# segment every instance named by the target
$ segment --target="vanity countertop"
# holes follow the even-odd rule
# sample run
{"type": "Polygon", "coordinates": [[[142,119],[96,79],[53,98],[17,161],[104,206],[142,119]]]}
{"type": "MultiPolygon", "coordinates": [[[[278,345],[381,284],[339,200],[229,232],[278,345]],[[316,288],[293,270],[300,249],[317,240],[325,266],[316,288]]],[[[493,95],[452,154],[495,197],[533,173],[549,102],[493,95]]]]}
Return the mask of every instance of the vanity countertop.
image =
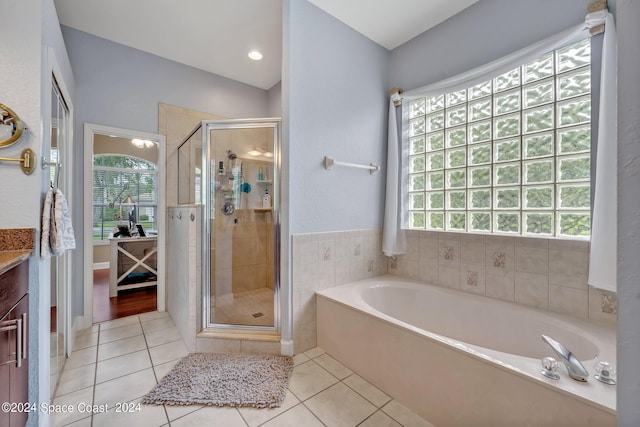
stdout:
{"type": "Polygon", "coordinates": [[[29,228],[15,228],[13,229],[0,229],[0,274],[3,274],[27,259],[33,254],[35,245],[35,229],[29,228]]]}
{"type": "Polygon", "coordinates": [[[33,249],[24,249],[20,250],[6,250],[0,251],[0,274],[3,274],[23,261],[27,260],[31,255],[33,253],[33,249]]]}

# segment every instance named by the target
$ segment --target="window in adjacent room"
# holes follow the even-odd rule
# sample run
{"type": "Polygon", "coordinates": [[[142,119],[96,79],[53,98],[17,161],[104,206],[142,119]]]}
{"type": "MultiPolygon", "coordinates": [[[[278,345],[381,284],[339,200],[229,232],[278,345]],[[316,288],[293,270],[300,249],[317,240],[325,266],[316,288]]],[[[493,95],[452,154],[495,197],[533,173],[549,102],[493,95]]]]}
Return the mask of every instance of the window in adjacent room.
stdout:
{"type": "Polygon", "coordinates": [[[409,172],[407,186],[408,228],[525,235],[589,237],[590,225],[591,75],[590,64],[590,40],[587,39],[554,51],[483,83],[462,90],[414,100],[409,103],[409,172]]]}
{"type": "Polygon", "coordinates": [[[129,225],[130,221],[141,224],[145,230],[155,230],[157,218],[157,170],[156,165],[145,160],[130,156],[116,155],[95,155],[93,161],[93,238],[94,242],[107,240],[118,224],[129,225]],[[133,204],[122,203],[128,195],[133,199],[133,204]],[[128,183],[128,188],[123,190],[128,183]]]}

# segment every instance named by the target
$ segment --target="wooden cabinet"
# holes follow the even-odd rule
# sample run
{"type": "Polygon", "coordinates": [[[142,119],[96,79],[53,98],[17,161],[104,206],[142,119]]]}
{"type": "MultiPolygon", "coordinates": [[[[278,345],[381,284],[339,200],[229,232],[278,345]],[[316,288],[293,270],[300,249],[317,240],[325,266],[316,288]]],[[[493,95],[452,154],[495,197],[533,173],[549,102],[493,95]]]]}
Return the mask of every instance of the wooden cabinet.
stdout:
{"type": "MultiPolygon", "coordinates": [[[[28,262],[22,262],[0,276],[0,403],[8,402],[13,403],[28,403],[28,311],[29,307],[28,286],[28,262]]],[[[0,426],[21,427],[25,425],[28,417],[28,412],[8,412],[0,411],[0,426]]]]}

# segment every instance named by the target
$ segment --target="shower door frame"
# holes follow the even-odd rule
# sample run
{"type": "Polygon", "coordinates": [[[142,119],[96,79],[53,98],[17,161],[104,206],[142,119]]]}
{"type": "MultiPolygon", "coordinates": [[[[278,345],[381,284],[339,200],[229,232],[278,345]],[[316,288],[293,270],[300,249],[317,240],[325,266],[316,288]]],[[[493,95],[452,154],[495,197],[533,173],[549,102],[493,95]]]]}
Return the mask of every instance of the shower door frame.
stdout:
{"type": "Polygon", "coordinates": [[[206,120],[201,122],[202,162],[201,202],[203,206],[202,221],[203,236],[202,241],[202,324],[203,332],[222,333],[232,333],[273,336],[279,335],[281,326],[280,287],[280,234],[281,226],[280,222],[281,142],[281,118],[252,118],[248,119],[206,120]],[[274,321],[273,326],[267,326],[211,323],[211,254],[212,222],[213,218],[211,214],[212,200],[211,184],[215,181],[216,159],[212,159],[212,144],[210,136],[212,130],[249,129],[252,128],[273,128],[273,162],[274,166],[272,190],[273,246],[273,261],[274,275],[273,279],[274,321]]]}

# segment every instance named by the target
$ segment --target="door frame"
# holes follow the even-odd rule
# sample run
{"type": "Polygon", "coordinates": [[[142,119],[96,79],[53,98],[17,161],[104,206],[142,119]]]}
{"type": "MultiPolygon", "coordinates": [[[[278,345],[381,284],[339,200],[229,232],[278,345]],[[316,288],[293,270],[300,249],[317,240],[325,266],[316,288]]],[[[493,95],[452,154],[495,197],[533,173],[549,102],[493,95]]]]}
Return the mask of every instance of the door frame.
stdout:
{"type": "Polygon", "coordinates": [[[93,161],[94,145],[93,138],[94,134],[99,134],[127,138],[134,138],[150,140],[158,143],[158,162],[157,166],[158,188],[157,221],[158,226],[157,249],[157,311],[166,311],[166,269],[165,265],[166,259],[166,163],[166,139],[163,135],[89,123],[84,123],[84,263],[84,327],[88,329],[93,323],[93,206],[91,202],[93,198],[93,161]]]}

